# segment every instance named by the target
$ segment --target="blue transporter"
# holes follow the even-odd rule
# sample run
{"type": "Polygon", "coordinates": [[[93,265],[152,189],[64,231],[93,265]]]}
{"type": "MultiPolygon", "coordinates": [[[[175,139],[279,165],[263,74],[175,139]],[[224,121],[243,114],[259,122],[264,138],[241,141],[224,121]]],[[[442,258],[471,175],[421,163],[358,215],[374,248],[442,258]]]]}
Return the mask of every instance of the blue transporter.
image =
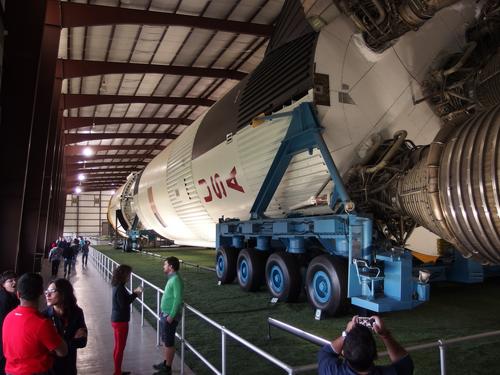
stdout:
{"type": "Polygon", "coordinates": [[[395,200],[393,184],[399,176],[404,175],[416,164],[408,163],[420,148],[406,144],[401,132],[381,148],[379,155],[374,151],[375,166],[355,167],[354,172],[347,174],[352,195],[347,191],[321,135],[321,128],[310,103],[303,103],[290,113],[282,113],[273,117],[292,116],[288,131],[279,149],[251,210],[251,220],[221,219],[216,229],[216,272],[220,283],[232,283],[236,276],[240,285],[246,291],[256,291],[265,282],[271,295],[282,301],[294,301],[304,287],[310,303],[314,308],[328,315],[340,314],[349,303],[376,312],[410,309],[428,300],[430,296],[429,280],[447,280],[471,283],[483,281],[484,277],[499,274],[500,267],[484,267],[472,258],[466,259],[457,251],[452,249],[440,256],[441,264],[424,264],[414,258],[404,245],[409,235],[417,225],[417,220],[389,205],[395,200]],[[266,218],[264,214],[294,154],[318,148],[330,173],[334,186],[330,202],[331,214],[316,216],[298,216],[276,219],[266,218]],[[357,184],[356,172],[363,171],[380,175],[381,165],[394,175],[386,174],[385,179],[368,188],[357,184]],[[368,205],[365,192],[375,193],[375,207],[368,205]],[[355,204],[349,197],[354,195],[358,212],[354,211],[355,204]],[[374,231],[374,217],[379,224],[374,231]]]}
{"type": "Polygon", "coordinates": [[[429,299],[429,284],[413,276],[412,257],[408,250],[391,248],[387,252],[372,245],[372,218],[357,214],[321,135],[321,130],[310,103],[303,103],[291,113],[278,116],[292,116],[292,121],[251,210],[251,221],[221,220],[217,227],[217,243],[216,268],[218,279],[223,283],[231,283],[237,275],[241,287],[247,291],[257,290],[265,281],[270,294],[282,301],[292,301],[297,299],[304,285],[310,303],[317,309],[331,315],[341,312],[347,305],[349,297],[352,304],[376,311],[391,311],[411,308],[429,299]],[[331,202],[332,214],[319,216],[295,217],[280,219],[268,219],[263,215],[287,168],[294,155],[315,148],[319,149],[327,166],[335,186],[331,202]]]}

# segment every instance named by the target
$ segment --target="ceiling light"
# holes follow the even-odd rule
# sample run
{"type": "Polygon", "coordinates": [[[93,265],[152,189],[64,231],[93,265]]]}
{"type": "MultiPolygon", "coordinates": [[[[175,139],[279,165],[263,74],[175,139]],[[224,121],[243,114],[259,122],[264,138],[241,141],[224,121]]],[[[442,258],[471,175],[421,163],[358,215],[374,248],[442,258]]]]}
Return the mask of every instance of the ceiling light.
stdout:
{"type": "Polygon", "coordinates": [[[78,176],[78,180],[81,181],[85,180],[85,178],[86,178],[84,174],[79,174],[78,176]]]}
{"type": "Polygon", "coordinates": [[[80,194],[82,191],[81,187],[78,186],[74,189],[76,194],[80,194]]]}
{"type": "Polygon", "coordinates": [[[94,151],[89,147],[85,147],[83,151],[83,155],[88,157],[93,155],[94,153],[94,151]]]}
{"type": "Polygon", "coordinates": [[[113,195],[117,192],[115,190],[111,190],[111,194],[113,195]]]}

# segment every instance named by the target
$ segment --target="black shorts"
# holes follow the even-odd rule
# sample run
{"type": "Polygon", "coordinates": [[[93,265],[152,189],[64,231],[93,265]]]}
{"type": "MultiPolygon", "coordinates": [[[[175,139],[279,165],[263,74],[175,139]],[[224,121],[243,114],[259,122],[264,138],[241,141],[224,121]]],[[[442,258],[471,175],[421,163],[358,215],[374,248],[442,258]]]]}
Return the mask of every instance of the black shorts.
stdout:
{"type": "Polygon", "coordinates": [[[175,345],[175,334],[178,323],[178,321],[174,319],[171,323],[168,323],[167,318],[167,316],[163,315],[161,315],[160,320],[160,331],[161,339],[164,343],[166,347],[171,347],[175,345]]]}

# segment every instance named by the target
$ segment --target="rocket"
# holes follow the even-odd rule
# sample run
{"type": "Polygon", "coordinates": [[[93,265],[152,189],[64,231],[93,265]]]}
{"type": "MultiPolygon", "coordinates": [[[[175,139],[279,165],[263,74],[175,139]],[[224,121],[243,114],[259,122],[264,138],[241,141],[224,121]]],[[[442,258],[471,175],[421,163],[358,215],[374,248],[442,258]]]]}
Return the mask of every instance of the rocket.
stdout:
{"type": "MultiPolygon", "coordinates": [[[[354,1],[342,0],[318,2],[291,0],[285,2],[263,60],[259,66],[195,121],[173,142],[152,160],[141,173],[132,175],[111,200],[108,218],[114,227],[116,209],[120,209],[129,226],[137,215],[142,226],[182,245],[215,247],[215,224],[222,218],[248,219],[250,210],[291,121],[290,112],[302,103],[311,103],[323,130],[323,137],[358,211],[374,215],[376,230],[385,240],[431,255],[438,255],[437,238],[446,239],[466,257],[471,256],[486,264],[500,264],[499,144],[500,114],[498,108],[500,80],[499,25],[496,14],[500,6],[497,1],[474,2],[470,1],[430,0],[418,2],[398,1],[396,8],[389,6],[390,1],[376,0],[354,1]]],[[[295,155],[265,213],[266,217],[279,218],[292,214],[319,215],[331,212],[328,202],[334,187],[320,152],[312,151],[295,155]]]]}

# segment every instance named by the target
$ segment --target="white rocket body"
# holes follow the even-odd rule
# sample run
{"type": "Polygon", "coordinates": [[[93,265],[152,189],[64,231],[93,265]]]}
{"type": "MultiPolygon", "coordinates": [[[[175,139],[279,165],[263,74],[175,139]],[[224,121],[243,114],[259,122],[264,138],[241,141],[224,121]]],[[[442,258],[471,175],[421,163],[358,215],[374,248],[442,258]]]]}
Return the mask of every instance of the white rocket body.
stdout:
{"type": "MultiPolygon", "coordinates": [[[[475,16],[476,2],[463,1],[454,6],[443,9],[417,31],[407,33],[381,54],[374,53],[364,45],[351,21],[332,7],[325,26],[320,31],[314,53],[315,72],[329,75],[330,106],[316,105],[319,119],[325,130],[323,136],[341,174],[358,161],[370,146],[370,136],[377,132],[384,138],[390,138],[397,130],[406,129],[409,138],[417,144],[429,144],[440,128],[440,121],[425,101],[415,105],[414,100],[422,97],[420,83],[431,65],[443,54],[463,48],[465,27],[475,16]]],[[[226,141],[193,159],[192,152],[196,134],[205,116],[201,116],[173,142],[147,165],[141,177],[132,203],[144,227],[155,231],[179,244],[215,247],[215,225],[221,217],[247,219],[253,203],[291,121],[291,117],[276,118],[257,127],[245,126],[233,134],[227,134],[226,141]]],[[[318,191],[329,175],[320,153],[316,151],[311,155],[305,153],[295,156],[266,212],[271,217],[283,216],[300,206],[305,206],[318,191]]],[[[435,252],[435,235],[425,230],[418,242],[418,251],[435,252]]],[[[310,90],[309,94],[279,112],[289,112],[301,102],[313,102],[314,93],[310,90]]],[[[300,211],[306,213],[323,213],[327,207],[309,207],[300,211]]],[[[330,183],[324,193],[332,188],[330,183]]]]}

